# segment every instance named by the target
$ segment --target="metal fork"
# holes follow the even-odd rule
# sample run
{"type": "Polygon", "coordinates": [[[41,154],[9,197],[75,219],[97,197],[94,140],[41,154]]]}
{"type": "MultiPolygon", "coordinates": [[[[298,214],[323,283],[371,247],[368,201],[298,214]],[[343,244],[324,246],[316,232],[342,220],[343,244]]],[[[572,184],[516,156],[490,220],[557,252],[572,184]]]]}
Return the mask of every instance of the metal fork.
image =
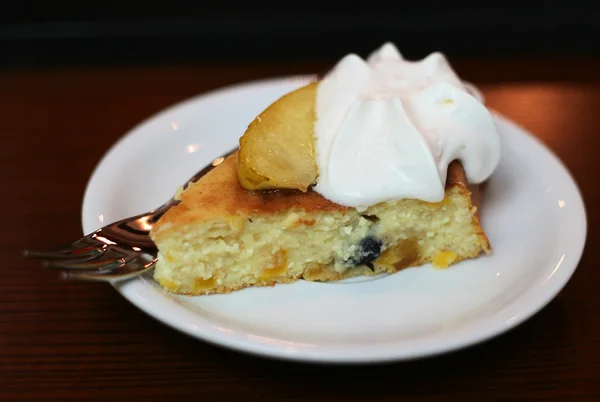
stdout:
{"type": "MultiPolygon", "coordinates": [[[[150,233],[154,226],[167,210],[180,202],[172,197],[167,203],[154,210],[118,221],[103,227],[74,242],[52,250],[23,250],[24,257],[40,259],[46,268],[62,271],[64,279],[72,279],[106,281],[127,279],[142,274],[151,270],[158,260],[158,249],[150,237],[150,233]]],[[[224,159],[236,150],[233,150],[215,160],[209,165],[198,172],[184,185],[184,189],[220,164],[224,159]]]]}

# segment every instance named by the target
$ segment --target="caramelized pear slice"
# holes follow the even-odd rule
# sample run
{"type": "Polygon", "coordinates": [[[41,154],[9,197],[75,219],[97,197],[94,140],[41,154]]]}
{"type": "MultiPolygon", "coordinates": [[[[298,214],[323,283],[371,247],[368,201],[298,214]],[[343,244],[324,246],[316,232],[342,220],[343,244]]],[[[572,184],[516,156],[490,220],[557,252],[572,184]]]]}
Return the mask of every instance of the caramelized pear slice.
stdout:
{"type": "Polygon", "coordinates": [[[315,108],[317,82],[313,82],[281,97],[255,118],[241,138],[237,164],[238,179],[242,187],[249,190],[286,189],[297,189],[304,192],[317,180],[318,172],[315,156],[314,126],[316,117],[315,108]]]}

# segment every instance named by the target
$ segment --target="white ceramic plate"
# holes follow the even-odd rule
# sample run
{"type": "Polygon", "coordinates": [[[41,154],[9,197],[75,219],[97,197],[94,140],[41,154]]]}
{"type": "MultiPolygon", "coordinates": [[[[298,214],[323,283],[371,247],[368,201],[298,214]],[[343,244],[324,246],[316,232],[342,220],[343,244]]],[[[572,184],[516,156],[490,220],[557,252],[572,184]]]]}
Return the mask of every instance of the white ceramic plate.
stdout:
{"type": "MultiPolygon", "coordinates": [[[[502,136],[503,156],[499,167],[490,180],[483,201],[482,222],[494,249],[491,255],[463,262],[446,270],[436,270],[429,266],[408,269],[396,274],[373,279],[324,284],[300,281],[290,285],[248,289],[225,295],[183,297],[164,293],[149,275],[114,285],[116,289],[135,305],[157,319],[187,334],[215,344],[259,355],[297,360],[327,362],[373,362],[414,358],[457,349],[495,336],[527,319],[548,303],[567,283],[580,259],[586,236],[586,218],[583,203],[576,185],[563,165],[544,145],[522,129],[501,116],[496,117],[502,136]]],[[[113,146],[96,168],[86,190],[82,214],[84,232],[88,233],[110,222],[157,207],[174,194],[175,188],[216,157],[236,146],[239,137],[253,118],[279,96],[307,82],[308,77],[292,77],[238,85],[202,95],[168,109],[134,129],[113,146]]]]}

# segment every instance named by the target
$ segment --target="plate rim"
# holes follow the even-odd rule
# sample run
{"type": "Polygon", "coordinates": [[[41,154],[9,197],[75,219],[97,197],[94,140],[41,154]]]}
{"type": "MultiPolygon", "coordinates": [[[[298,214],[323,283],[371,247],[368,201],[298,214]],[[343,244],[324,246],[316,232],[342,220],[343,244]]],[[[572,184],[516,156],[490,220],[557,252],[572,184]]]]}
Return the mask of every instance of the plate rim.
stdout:
{"type": "MultiPolygon", "coordinates": [[[[580,240],[570,252],[570,264],[560,266],[563,273],[560,279],[556,278],[552,288],[544,287],[547,291],[541,294],[537,303],[529,303],[513,321],[501,323],[478,331],[475,336],[462,336],[449,341],[440,342],[437,346],[429,346],[427,350],[414,353],[398,352],[385,355],[353,354],[346,355],[321,353],[302,353],[292,352],[282,348],[270,347],[238,339],[222,338],[208,331],[192,330],[183,323],[164,314],[159,314],[145,301],[139,299],[138,295],[127,290],[127,282],[110,282],[116,291],[133,305],[154,319],[169,327],[187,335],[216,346],[261,357],[301,362],[347,364],[364,364],[411,360],[443,354],[467,348],[497,337],[531,318],[550,303],[570,281],[580,262],[586,245],[588,230],[587,213],[585,203],[579,186],[571,172],[564,163],[549,146],[522,126],[505,116],[493,110],[495,116],[536,143],[542,153],[546,154],[563,173],[574,191],[571,195],[577,202],[578,206],[572,213],[579,216],[581,223],[578,227],[580,240]]],[[[136,136],[146,128],[166,116],[201,100],[241,90],[268,85],[279,85],[294,79],[310,79],[313,75],[296,75],[292,76],[281,76],[240,82],[206,91],[167,106],[136,124],[118,138],[104,153],[93,169],[85,188],[81,210],[82,231],[87,234],[85,224],[87,210],[90,203],[90,194],[104,166],[114,153],[128,140],[136,136]]]]}

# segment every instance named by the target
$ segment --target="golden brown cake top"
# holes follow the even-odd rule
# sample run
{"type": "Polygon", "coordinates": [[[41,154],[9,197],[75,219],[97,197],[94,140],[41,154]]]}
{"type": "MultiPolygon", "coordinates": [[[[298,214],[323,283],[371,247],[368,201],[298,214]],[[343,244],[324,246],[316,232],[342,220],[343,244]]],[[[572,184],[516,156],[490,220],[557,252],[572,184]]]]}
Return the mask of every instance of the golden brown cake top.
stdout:
{"type": "MultiPolygon", "coordinates": [[[[292,211],[316,212],[343,211],[352,209],[332,202],[328,200],[318,193],[310,189],[306,192],[294,190],[249,191],[242,188],[239,182],[236,169],[237,152],[233,152],[221,163],[196,182],[191,184],[180,196],[181,202],[167,211],[154,228],[153,235],[169,228],[194,222],[199,222],[236,216],[245,217],[267,214],[284,213],[292,211]]],[[[450,165],[448,170],[447,189],[453,186],[458,185],[466,187],[466,178],[462,166],[459,162],[455,162],[450,165]]]]}
{"type": "Polygon", "coordinates": [[[283,190],[249,191],[242,188],[238,179],[236,165],[237,151],[230,155],[221,163],[195,183],[191,183],[187,189],[180,196],[181,202],[166,212],[157,224],[154,231],[158,234],[164,226],[172,226],[231,216],[240,216],[244,217],[298,210],[309,212],[320,211],[347,210],[347,208],[329,201],[319,194],[311,190],[304,193],[298,190],[283,190]]]}

